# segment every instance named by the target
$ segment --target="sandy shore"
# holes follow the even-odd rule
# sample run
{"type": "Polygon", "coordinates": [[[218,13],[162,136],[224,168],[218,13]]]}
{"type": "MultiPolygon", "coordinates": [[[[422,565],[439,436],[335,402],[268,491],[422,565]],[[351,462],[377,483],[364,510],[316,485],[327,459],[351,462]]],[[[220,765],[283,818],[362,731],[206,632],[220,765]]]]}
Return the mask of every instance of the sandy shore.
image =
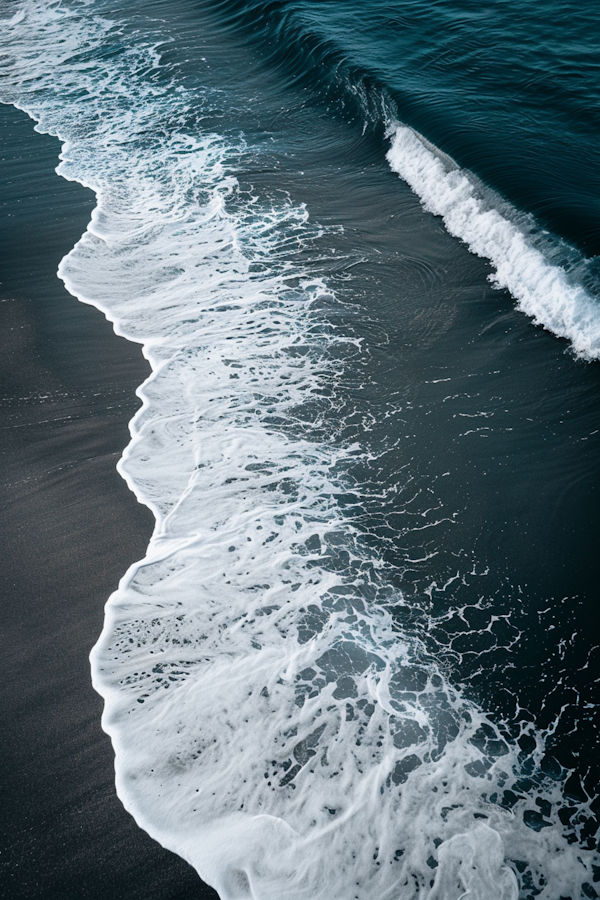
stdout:
{"type": "Polygon", "coordinates": [[[0,533],[3,648],[0,711],[2,717],[1,792],[2,897],[19,898],[186,900],[217,897],[182,860],[161,848],[136,826],[114,794],[112,746],[100,727],[102,700],[91,688],[88,655],[101,629],[105,601],[130,563],[143,555],[153,525],[149,511],[138,504],[114,468],[128,437],[127,424],[138,404],[133,391],[149,372],[139,348],[116,337],[100,313],[69,296],[55,274],[58,262],[85,229],[94,201],[91,193],[54,175],[59,142],[34,133],[29,118],[9,107],[0,107],[0,311],[3,349],[0,358],[0,476],[3,512],[0,533]]]}

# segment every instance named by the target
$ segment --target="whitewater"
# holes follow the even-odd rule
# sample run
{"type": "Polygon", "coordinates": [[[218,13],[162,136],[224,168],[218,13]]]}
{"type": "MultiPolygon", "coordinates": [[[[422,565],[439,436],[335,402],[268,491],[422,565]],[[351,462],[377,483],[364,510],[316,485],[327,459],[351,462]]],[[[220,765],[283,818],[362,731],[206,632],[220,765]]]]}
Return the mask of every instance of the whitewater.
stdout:
{"type": "MultiPolygon", "coordinates": [[[[249,148],[202,126],[204,111],[220,101],[211,91],[194,95],[171,79],[158,46],[94,13],[92,4],[25,3],[3,23],[1,97],[29,114],[39,129],[63,141],[59,174],[93,189],[98,203],[86,232],[58,271],[72,295],[102,310],[120,335],[141,345],[153,373],[138,391],[142,402],[118,471],[157,520],[145,559],[132,565],[107,604],[104,629],[92,654],[93,684],[105,701],[103,726],[114,742],[118,796],[144,830],[190,862],[223,899],[427,900],[513,900],[533,892],[543,900],[581,896],[598,857],[564,837],[562,781],[541,775],[545,737],[532,726],[521,726],[536,746],[527,763],[528,788],[523,790],[523,755],[515,738],[463,693],[413,629],[402,630],[387,608],[407,601],[390,587],[385,567],[341,504],[347,466],[365,452],[358,445],[321,437],[328,408],[323,386],[338,373],[349,337],[328,320],[323,305],[338,302],[325,281],[303,262],[320,232],[305,207],[241,191],[237,177],[249,148]],[[517,798],[509,810],[503,800],[510,791],[517,798]]],[[[600,337],[594,303],[497,211],[485,208],[466,175],[451,168],[411,130],[396,123],[388,158],[391,166],[474,252],[491,261],[497,283],[509,288],[522,309],[589,359],[598,355],[600,337]]]]}
{"type": "Polygon", "coordinates": [[[460,170],[456,163],[412,129],[398,122],[389,124],[391,143],[387,158],[392,169],[405,180],[420,198],[426,210],[441,217],[449,233],[461,239],[473,253],[489,261],[493,269],[489,279],[496,287],[508,289],[516,301],[518,308],[531,317],[534,323],[569,341],[575,353],[585,359],[597,359],[600,352],[600,309],[597,300],[576,280],[570,279],[563,266],[553,264],[536,245],[534,228],[524,230],[510,218],[518,218],[514,209],[503,215],[485,195],[490,193],[471,174],[460,170]]]}

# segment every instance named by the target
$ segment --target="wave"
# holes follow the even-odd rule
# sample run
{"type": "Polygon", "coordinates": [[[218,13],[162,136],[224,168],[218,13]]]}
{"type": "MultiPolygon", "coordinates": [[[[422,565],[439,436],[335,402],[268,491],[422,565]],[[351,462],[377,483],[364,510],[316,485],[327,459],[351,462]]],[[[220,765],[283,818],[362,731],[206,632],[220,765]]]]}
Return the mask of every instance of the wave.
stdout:
{"type": "Polygon", "coordinates": [[[72,294],[104,311],[120,334],[143,345],[153,373],[138,392],[144,405],[131,424],[132,439],[118,468],[140,500],[154,511],[156,527],[145,558],[132,566],[107,604],[104,630],[92,654],[93,684],[105,699],[103,726],[114,741],[118,794],[144,830],[192,863],[225,900],[411,898],[455,900],[469,892],[481,900],[514,900],[520,892],[545,899],[579,895],[591,878],[593,854],[564,838],[564,772],[543,775],[543,737],[530,726],[522,726],[532,748],[528,754],[457,688],[414,632],[402,631],[387,609],[390,591],[383,565],[341,509],[344,461],[361,450],[316,439],[318,419],[327,415],[320,388],[335,370],[330,348],[344,339],[326,320],[320,304],[329,288],[301,265],[315,234],[305,208],[240,192],[233,170],[243,166],[247,147],[201,128],[202,112],[213,102],[209,93],[182,88],[166,76],[155,40],[102,18],[85,3],[57,4],[37,1],[5,21],[0,45],[11,61],[1,70],[0,93],[64,142],[58,173],[94,189],[98,204],[86,233],[60,266],[60,274],[72,294]]]}
{"type": "Polygon", "coordinates": [[[597,359],[600,354],[600,305],[583,287],[572,282],[562,266],[552,264],[518,225],[492,205],[485,195],[485,189],[475,183],[473,178],[411,128],[396,122],[390,125],[391,147],[386,155],[390,166],[417,194],[426,210],[441,217],[449,233],[465,242],[472,252],[490,262],[494,269],[489,278],[496,287],[507,289],[517,301],[518,308],[532,318],[534,322],[561,337],[570,340],[575,353],[584,358],[597,359]]]}
{"type": "Polygon", "coordinates": [[[488,260],[495,270],[490,279],[497,287],[506,288],[517,302],[517,307],[546,330],[570,341],[574,353],[583,359],[596,360],[600,354],[600,302],[585,285],[591,261],[535,223],[534,218],[520,213],[410,126],[400,120],[398,109],[410,105],[407,100],[387,86],[382,73],[371,72],[351,62],[343,46],[319,33],[302,7],[287,0],[238,0],[232,4],[217,0],[211,4],[230,27],[246,29],[250,37],[261,41],[261,54],[269,64],[283,70],[289,85],[301,83],[326,105],[373,130],[381,138],[391,139],[392,145],[386,156],[393,170],[405,180],[421,200],[426,210],[441,216],[449,233],[463,240],[472,252],[488,260]]]}

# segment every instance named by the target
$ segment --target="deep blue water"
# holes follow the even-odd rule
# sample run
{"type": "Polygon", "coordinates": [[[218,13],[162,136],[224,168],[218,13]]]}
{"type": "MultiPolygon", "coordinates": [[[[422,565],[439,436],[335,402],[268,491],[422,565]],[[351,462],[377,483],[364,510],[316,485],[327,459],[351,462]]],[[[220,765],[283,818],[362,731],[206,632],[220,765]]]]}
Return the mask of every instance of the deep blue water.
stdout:
{"type": "Polygon", "coordinates": [[[11,3],[0,97],[25,109],[45,129],[67,141],[61,173],[94,188],[100,203],[89,234],[60,267],[73,294],[102,308],[125,336],[144,344],[154,371],[122,470],[159,522],[145,562],[132,570],[113,600],[93,662],[95,683],[107,702],[106,726],[116,742],[119,791],[143,828],[191,861],[225,898],[288,896],[346,900],[352,883],[361,899],[418,896],[456,900],[458,863],[495,859],[495,838],[476,829],[482,818],[502,837],[500,861],[475,892],[478,899],[597,897],[598,683],[598,578],[600,401],[598,271],[600,200],[596,11],[563,3],[363,2],[339,0],[254,1],[11,3]],[[247,832],[246,813],[270,816],[303,837],[296,846],[286,830],[247,832]],[[266,871],[253,854],[274,846],[266,871]],[[392,889],[383,871],[400,872],[392,889]],[[338,768],[328,782],[329,753],[338,768]],[[325,859],[332,874],[319,882],[325,859]]]}
{"type": "Polygon", "coordinates": [[[597,140],[600,127],[600,87],[597,68],[598,15],[591,5],[577,6],[569,2],[523,3],[499,0],[484,5],[467,0],[349,2],[345,0],[280,0],[270,3],[218,3],[220,14],[234,22],[241,21],[262,45],[262,55],[283,65],[314,88],[328,86],[338,65],[344,74],[343,85],[349,93],[360,84],[383,91],[396,106],[399,116],[521,210],[535,214],[539,223],[581,249],[590,258],[600,250],[600,153],[597,140]]]}

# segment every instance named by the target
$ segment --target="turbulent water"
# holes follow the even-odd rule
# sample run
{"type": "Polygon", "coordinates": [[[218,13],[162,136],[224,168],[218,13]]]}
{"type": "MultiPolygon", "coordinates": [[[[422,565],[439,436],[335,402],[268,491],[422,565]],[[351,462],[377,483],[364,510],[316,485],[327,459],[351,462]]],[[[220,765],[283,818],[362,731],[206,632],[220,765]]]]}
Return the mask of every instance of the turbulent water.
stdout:
{"type": "Polygon", "coordinates": [[[104,630],[92,654],[93,681],[106,703],[103,723],[116,748],[117,792],[143,829],[192,863],[225,900],[410,900],[595,898],[600,864],[596,839],[598,649],[595,642],[600,323],[597,265],[600,210],[593,14],[550,0],[525,10],[511,0],[487,6],[417,0],[279,0],[274,2],[6,0],[2,9],[0,99],[19,107],[64,143],[58,174],[93,188],[98,203],[86,233],[60,265],[59,275],[75,296],[102,309],[120,334],[141,344],[152,368],[119,470],[157,519],[146,557],[131,567],[107,605],[104,630]]]}

